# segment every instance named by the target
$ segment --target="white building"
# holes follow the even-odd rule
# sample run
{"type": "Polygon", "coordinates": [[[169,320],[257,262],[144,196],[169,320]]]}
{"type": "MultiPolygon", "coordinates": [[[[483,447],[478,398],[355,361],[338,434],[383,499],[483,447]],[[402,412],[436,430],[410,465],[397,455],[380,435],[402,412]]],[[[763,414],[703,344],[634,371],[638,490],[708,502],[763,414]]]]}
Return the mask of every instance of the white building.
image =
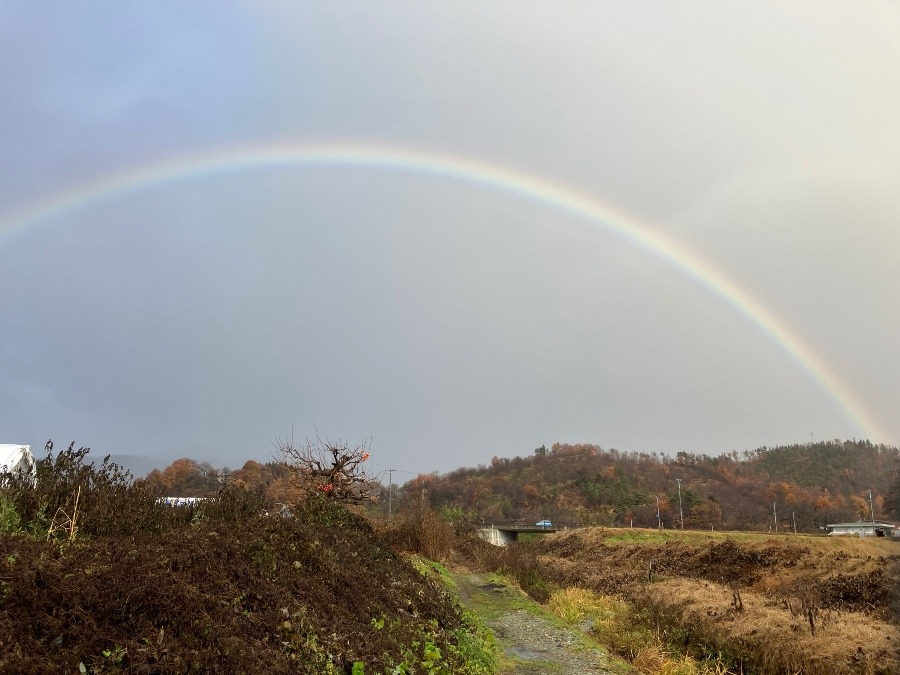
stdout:
{"type": "Polygon", "coordinates": [[[838,523],[826,525],[830,535],[850,535],[863,537],[868,536],[888,537],[893,536],[898,536],[898,529],[894,524],[885,522],[869,521],[863,521],[851,523],[838,523]]]}
{"type": "Polygon", "coordinates": [[[159,500],[169,506],[191,506],[207,500],[207,498],[195,497],[164,497],[159,500]]]}
{"type": "Polygon", "coordinates": [[[0,444],[0,474],[5,472],[14,473],[23,473],[31,476],[33,481],[36,479],[36,463],[28,445],[8,444],[0,444]]]}

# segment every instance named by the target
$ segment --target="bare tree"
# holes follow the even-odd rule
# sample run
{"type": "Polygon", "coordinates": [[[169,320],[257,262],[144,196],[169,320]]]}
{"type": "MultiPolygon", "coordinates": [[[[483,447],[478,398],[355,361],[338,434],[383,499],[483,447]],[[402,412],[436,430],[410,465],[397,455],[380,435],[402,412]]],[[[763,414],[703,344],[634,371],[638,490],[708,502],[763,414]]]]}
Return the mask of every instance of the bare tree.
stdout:
{"type": "Polygon", "coordinates": [[[275,444],[281,460],[290,468],[292,485],[303,495],[319,494],[331,499],[352,503],[360,503],[374,499],[372,483],[363,466],[370,456],[368,439],[352,447],[343,441],[334,442],[317,436],[315,440],[308,439],[302,444],[289,440],[278,440],[275,444]]]}

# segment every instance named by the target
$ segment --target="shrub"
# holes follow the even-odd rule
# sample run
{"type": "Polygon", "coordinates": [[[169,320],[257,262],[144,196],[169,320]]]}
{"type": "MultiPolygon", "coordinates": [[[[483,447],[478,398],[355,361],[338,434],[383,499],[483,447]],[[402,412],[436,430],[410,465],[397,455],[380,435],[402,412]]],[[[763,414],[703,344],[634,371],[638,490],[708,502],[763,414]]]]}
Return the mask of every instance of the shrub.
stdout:
{"type": "Polygon", "coordinates": [[[541,603],[545,603],[550,597],[550,587],[542,576],[542,569],[535,550],[527,544],[515,543],[508,546],[500,548],[501,554],[497,571],[502,573],[514,579],[529,596],[541,603]]]}
{"type": "Polygon", "coordinates": [[[282,461],[289,467],[291,486],[297,498],[313,495],[319,495],[342,502],[359,504],[372,499],[372,484],[363,467],[370,455],[368,444],[364,442],[352,447],[343,441],[334,442],[316,437],[316,441],[308,440],[303,444],[298,444],[291,440],[278,440],[276,446],[282,461]]]}
{"type": "Polygon", "coordinates": [[[16,531],[20,529],[21,524],[21,520],[11,500],[0,494],[0,532],[9,531],[16,531]]]}
{"type": "Polygon", "coordinates": [[[129,472],[106,457],[97,465],[87,460],[90,449],[86,447],[75,448],[74,442],[54,456],[52,440],[45,445],[46,457],[36,462],[36,477],[33,483],[26,475],[4,474],[3,497],[19,517],[19,527],[34,534],[71,538],[77,533],[88,535],[130,534],[144,530],[160,530],[185,517],[184,512],[177,512],[160,503],[158,493],[140,484],[134,484],[129,472]]]}
{"type": "Polygon", "coordinates": [[[345,673],[356,665],[357,672],[382,673],[402,666],[406,672],[486,673],[491,658],[483,652],[486,637],[476,634],[447,593],[393,553],[365,520],[325,497],[302,503],[291,517],[267,516],[258,508],[260,494],[234,487],[197,506],[168,509],[182,515],[179,526],[121,536],[80,537],[66,544],[18,533],[0,535],[0,640],[0,672],[78,672],[81,664],[88,673],[116,671],[143,672],[345,673]]]}
{"type": "Polygon", "coordinates": [[[432,560],[447,561],[455,536],[451,525],[444,519],[430,508],[424,507],[419,509],[408,509],[382,528],[383,535],[388,542],[397,549],[420,554],[432,560]]]}

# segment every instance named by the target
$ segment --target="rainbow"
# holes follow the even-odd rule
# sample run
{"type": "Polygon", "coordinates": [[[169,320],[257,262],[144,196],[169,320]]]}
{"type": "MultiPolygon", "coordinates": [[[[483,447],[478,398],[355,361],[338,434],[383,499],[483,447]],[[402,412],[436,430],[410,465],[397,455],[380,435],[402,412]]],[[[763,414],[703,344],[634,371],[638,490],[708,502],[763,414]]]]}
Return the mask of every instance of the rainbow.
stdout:
{"type": "Polygon", "coordinates": [[[99,179],[60,192],[50,198],[24,207],[0,219],[0,239],[97,204],[158,186],[241,172],[290,168],[350,167],[426,175],[497,190],[573,216],[607,232],[619,236],[671,266],[730,307],[756,327],[798,365],[828,396],[865,437],[881,440],[888,437],[846,386],[808,346],[782,322],[739,286],[687,248],[623,212],[546,178],[466,157],[378,144],[340,143],[280,143],[276,145],[252,145],[182,156],[99,179]]]}

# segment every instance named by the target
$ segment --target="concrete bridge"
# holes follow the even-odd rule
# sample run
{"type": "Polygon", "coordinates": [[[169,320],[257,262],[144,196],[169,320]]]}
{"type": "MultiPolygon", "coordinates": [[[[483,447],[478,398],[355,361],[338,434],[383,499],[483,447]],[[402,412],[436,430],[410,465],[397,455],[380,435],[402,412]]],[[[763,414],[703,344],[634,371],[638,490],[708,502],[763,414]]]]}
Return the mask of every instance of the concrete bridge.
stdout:
{"type": "Polygon", "coordinates": [[[576,527],[571,525],[546,525],[528,524],[517,521],[505,523],[495,523],[488,527],[478,528],[477,532],[479,537],[496,546],[505,546],[517,540],[520,533],[545,533],[562,531],[576,527]]]}

